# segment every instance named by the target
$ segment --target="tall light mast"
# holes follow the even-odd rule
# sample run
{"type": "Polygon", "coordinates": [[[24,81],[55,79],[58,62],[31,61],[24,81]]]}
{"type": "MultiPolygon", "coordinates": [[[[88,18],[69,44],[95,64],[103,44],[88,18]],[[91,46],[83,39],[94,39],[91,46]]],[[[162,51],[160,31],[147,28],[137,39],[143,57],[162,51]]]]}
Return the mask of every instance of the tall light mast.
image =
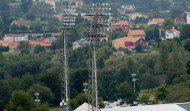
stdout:
{"type": "Polygon", "coordinates": [[[76,8],[73,6],[69,6],[71,5],[64,7],[63,20],[63,71],[61,85],[61,99],[60,106],[62,107],[62,111],[68,111],[72,110],[70,108],[70,101],[69,84],[69,77],[68,73],[67,54],[67,41],[66,32],[73,29],[73,25],[75,25],[75,17],[76,13],[75,12],[76,8]]]}
{"type": "Polygon", "coordinates": [[[96,41],[99,41],[101,37],[106,37],[106,33],[105,35],[101,33],[108,31],[107,30],[107,28],[109,24],[109,19],[111,14],[109,13],[108,12],[112,9],[108,8],[107,9],[108,5],[107,3],[97,3],[94,1],[91,5],[90,11],[86,13],[87,18],[88,16],[89,21],[89,25],[88,30],[86,34],[90,43],[90,56],[89,73],[89,82],[88,87],[89,95],[89,99],[88,101],[90,105],[89,106],[88,110],[91,111],[98,111],[98,91],[97,74],[96,57],[96,50],[95,45],[96,47],[96,41]],[[91,104],[92,106],[92,107],[90,106],[91,104]]]}

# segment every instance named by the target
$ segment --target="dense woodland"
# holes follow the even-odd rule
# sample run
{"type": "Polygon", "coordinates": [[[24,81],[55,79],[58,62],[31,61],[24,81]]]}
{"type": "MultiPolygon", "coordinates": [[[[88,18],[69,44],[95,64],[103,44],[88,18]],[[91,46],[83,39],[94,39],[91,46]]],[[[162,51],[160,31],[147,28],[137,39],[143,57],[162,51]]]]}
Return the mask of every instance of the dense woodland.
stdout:
{"type": "MultiPolygon", "coordinates": [[[[122,49],[116,50],[110,42],[97,43],[96,49],[98,74],[99,106],[104,107],[103,101],[114,101],[118,99],[121,99],[129,104],[138,98],[138,103],[152,104],[156,104],[160,102],[164,103],[185,102],[190,102],[190,25],[178,24],[174,26],[179,29],[181,32],[180,38],[175,38],[171,40],[161,41],[158,36],[158,28],[170,29],[175,24],[171,20],[177,17],[180,12],[189,11],[189,0],[174,0],[174,2],[169,2],[169,0],[105,0],[111,4],[113,16],[118,17],[122,15],[116,10],[123,4],[135,4],[137,13],[138,11],[148,14],[150,18],[157,17],[162,17],[167,18],[165,23],[161,26],[139,27],[145,30],[147,40],[152,46],[150,52],[144,52],[141,49],[136,51],[135,53],[127,49],[122,49]],[[136,73],[136,94],[133,91],[132,73],[136,73]],[[123,51],[125,55],[115,56],[113,53],[119,51],[123,51]],[[170,10],[170,13],[160,12],[160,11],[170,10]],[[149,91],[145,93],[141,92],[145,90],[149,91]],[[151,102],[148,98],[154,98],[151,102]]],[[[7,108],[7,111],[48,111],[50,106],[58,106],[61,100],[61,89],[62,61],[62,35],[56,41],[52,43],[51,50],[45,50],[42,46],[37,46],[33,51],[29,49],[30,45],[22,41],[19,45],[19,51],[15,52],[8,52],[9,47],[0,47],[0,111],[7,108]],[[35,97],[34,92],[39,92],[40,104],[37,105],[34,101],[35,97]]],[[[61,30],[57,27],[62,24],[56,19],[50,16],[53,12],[48,4],[32,4],[32,0],[21,0],[21,5],[14,7],[15,10],[10,14],[10,8],[8,4],[10,3],[19,2],[14,0],[0,0],[0,37],[2,38],[6,33],[10,33],[9,26],[12,21],[17,18],[24,17],[30,21],[31,25],[28,29],[24,28],[12,27],[11,30],[19,33],[24,32],[31,32],[43,33],[58,32],[61,30]],[[40,18],[40,21],[47,21],[46,27],[50,27],[48,30],[44,31],[42,27],[44,24],[37,23],[36,18],[40,18]],[[43,7],[41,9],[35,8],[39,6],[43,7]]],[[[84,88],[83,83],[88,82],[89,74],[89,47],[87,46],[72,50],[72,43],[77,40],[84,37],[83,32],[86,26],[82,17],[78,14],[76,21],[76,25],[73,30],[66,35],[68,38],[68,58],[69,72],[70,86],[71,106],[73,110],[84,102],[88,102],[88,96],[84,94],[83,90],[84,88]]],[[[120,38],[126,36],[126,32],[121,29],[118,29],[107,34],[112,35],[112,39],[120,38]]],[[[92,0],[83,0],[88,4],[92,2],[92,0]]],[[[77,11],[84,11],[84,6],[77,11]]],[[[97,2],[106,2],[102,0],[97,0],[97,2]]],[[[136,20],[137,24],[140,20],[136,20]]]]}

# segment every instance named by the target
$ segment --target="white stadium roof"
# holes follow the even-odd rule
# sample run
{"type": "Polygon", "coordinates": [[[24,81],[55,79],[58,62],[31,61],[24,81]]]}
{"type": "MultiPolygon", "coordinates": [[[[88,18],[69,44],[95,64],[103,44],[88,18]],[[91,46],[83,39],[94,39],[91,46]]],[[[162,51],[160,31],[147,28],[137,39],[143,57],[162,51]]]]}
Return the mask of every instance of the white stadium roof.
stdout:
{"type": "Polygon", "coordinates": [[[111,108],[105,108],[100,110],[103,111],[190,111],[190,103],[175,103],[173,104],[164,104],[150,105],[146,105],[132,106],[122,107],[118,106],[111,108]]]}

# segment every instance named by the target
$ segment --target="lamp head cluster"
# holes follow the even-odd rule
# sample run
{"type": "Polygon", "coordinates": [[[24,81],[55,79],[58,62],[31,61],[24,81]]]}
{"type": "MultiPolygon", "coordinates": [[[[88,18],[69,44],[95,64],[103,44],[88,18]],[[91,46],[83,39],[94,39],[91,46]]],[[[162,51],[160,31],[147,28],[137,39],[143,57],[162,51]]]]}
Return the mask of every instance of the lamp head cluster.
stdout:
{"type": "Polygon", "coordinates": [[[86,16],[89,17],[88,28],[86,32],[84,33],[87,37],[91,38],[95,38],[95,39],[104,37],[108,37],[107,36],[106,34],[100,34],[98,33],[103,33],[109,31],[108,28],[108,27],[110,23],[111,17],[111,13],[109,13],[111,10],[111,8],[108,8],[108,3],[92,3],[91,6],[90,10],[86,13],[86,16]]]}
{"type": "Polygon", "coordinates": [[[67,6],[64,8],[63,17],[63,24],[62,22],[63,26],[63,30],[65,31],[72,30],[74,25],[75,25],[75,21],[77,13],[76,15],[76,7],[74,6],[67,6]]]}

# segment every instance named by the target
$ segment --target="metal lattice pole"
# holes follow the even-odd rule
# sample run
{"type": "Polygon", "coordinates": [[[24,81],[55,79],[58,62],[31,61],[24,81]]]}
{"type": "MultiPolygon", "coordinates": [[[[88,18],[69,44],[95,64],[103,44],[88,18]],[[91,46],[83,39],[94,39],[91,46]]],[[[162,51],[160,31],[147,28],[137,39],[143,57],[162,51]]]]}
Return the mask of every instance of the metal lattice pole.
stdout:
{"type": "Polygon", "coordinates": [[[69,85],[69,81],[68,69],[67,50],[67,41],[66,32],[73,29],[72,26],[75,25],[75,14],[76,16],[75,12],[74,14],[75,8],[76,7],[69,6],[65,7],[63,17],[63,71],[61,85],[61,99],[60,106],[62,107],[62,111],[70,111],[70,100],[69,85]]]}
{"type": "Polygon", "coordinates": [[[108,4],[106,3],[96,3],[94,2],[91,6],[90,11],[85,15],[88,17],[90,17],[89,22],[88,32],[86,34],[90,43],[90,56],[89,73],[89,85],[88,89],[89,93],[89,100],[88,100],[90,105],[89,106],[88,110],[91,111],[98,111],[98,91],[97,74],[96,55],[96,42],[98,39],[99,41],[101,37],[106,37],[106,34],[103,34],[101,33],[107,31],[107,29],[109,21],[109,17],[111,14],[107,12],[110,11],[110,8],[107,8],[108,4]]]}

